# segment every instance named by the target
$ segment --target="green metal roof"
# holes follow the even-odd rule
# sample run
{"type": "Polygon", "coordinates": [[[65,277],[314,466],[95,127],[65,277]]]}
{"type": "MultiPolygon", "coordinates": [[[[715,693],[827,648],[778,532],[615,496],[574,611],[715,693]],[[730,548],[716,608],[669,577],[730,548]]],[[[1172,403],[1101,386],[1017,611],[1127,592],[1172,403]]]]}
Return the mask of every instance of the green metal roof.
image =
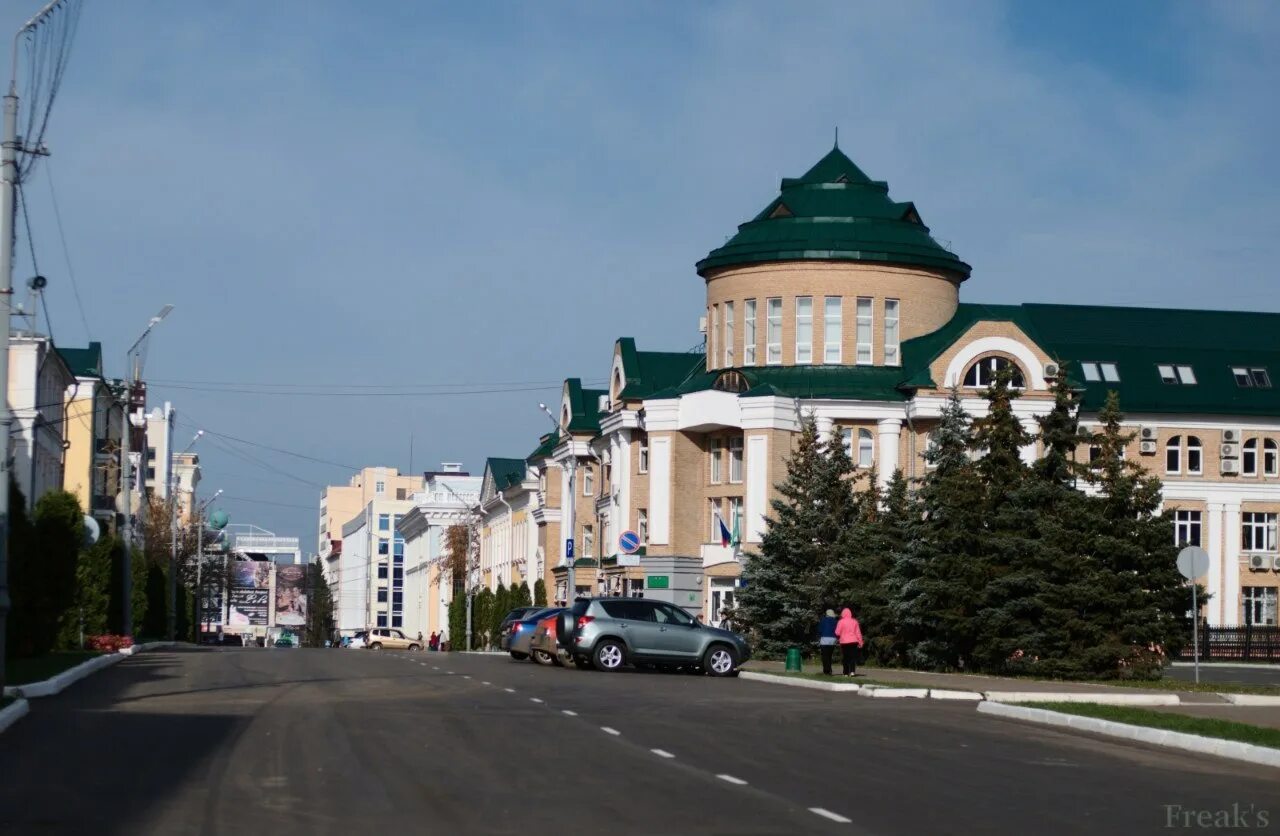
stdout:
{"type": "Polygon", "coordinates": [[[489,457],[486,461],[485,467],[486,475],[491,475],[495,491],[502,491],[523,481],[525,473],[525,459],[489,457]]]}
{"type": "Polygon", "coordinates": [[[781,183],[781,194],[752,220],[739,226],[737,234],[722,246],[714,250],[695,267],[704,278],[709,271],[724,267],[766,262],[799,260],[854,261],[915,265],[950,271],[962,280],[969,276],[971,267],[932,238],[913,204],[889,200],[887,182],[871,180],[836,146],[801,178],[786,178],[781,183]]]}
{"type": "Polygon", "coordinates": [[[89,343],[87,348],[59,348],[58,351],[75,377],[102,377],[102,350],[100,342],[94,341],[89,343]]]}
{"type": "MultiPolygon", "coordinates": [[[[1268,313],[1037,304],[1011,305],[960,304],[954,317],[938,330],[902,343],[903,367],[872,366],[771,366],[738,368],[750,388],[741,397],[785,396],[798,398],[903,401],[919,388],[936,388],[943,382],[933,380],[928,367],[976,323],[984,321],[1007,321],[1017,326],[1028,338],[1066,368],[1070,380],[1083,390],[1082,408],[1089,412],[1101,407],[1109,391],[1117,391],[1125,412],[1280,416],[1280,313],[1268,313]],[[1157,370],[1158,364],[1191,365],[1197,381],[1195,385],[1165,384],[1157,370]],[[1115,362],[1120,381],[1084,381],[1080,362],[1115,362]],[[1232,367],[1266,368],[1273,387],[1238,387],[1232,367]]],[[[712,389],[724,370],[695,374],[681,384],[653,393],[650,398],[667,398],[712,389]]]]}
{"type": "Polygon", "coordinates": [[[608,395],[608,391],[601,389],[582,389],[580,378],[569,378],[564,382],[568,390],[571,415],[567,429],[571,432],[589,432],[598,435],[600,428],[599,397],[608,395]]]}
{"type": "Polygon", "coordinates": [[[706,361],[704,352],[674,352],[638,351],[633,338],[625,337],[617,341],[618,349],[621,354],[626,377],[623,388],[619,395],[622,399],[643,399],[662,389],[679,385],[705,369],[706,361]]]}
{"type": "Polygon", "coordinates": [[[531,461],[551,455],[560,440],[560,434],[558,433],[548,433],[541,436],[539,445],[526,459],[526,461],[531,461]]]}

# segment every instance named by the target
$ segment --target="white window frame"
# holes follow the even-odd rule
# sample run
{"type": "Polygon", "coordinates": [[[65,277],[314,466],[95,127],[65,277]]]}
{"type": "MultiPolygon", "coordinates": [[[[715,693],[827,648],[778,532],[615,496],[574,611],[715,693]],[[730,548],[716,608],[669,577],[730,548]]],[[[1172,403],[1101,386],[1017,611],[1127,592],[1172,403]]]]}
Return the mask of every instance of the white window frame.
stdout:
{"type": "Polygon", "coordinates": [[[795,361],[797,365],[811,364],[813,360],[813,297],[809,296],[795,297],[794,304],[795,328],[795,361]]]}
{"type": "Polygon", "coordinates": [[[594,475],[590,465],[583,465],[583,496],[589,497],[594,496],[594,475]]]}
{"type": "Polygon", "coordinates": [[[872,432],[865,428],[859,428],[857,433],[858,443],[857,458],[854,465],[861,469],[869,469],[874,465],[875,457],[875,441],[872,432]]]}
{"type": "Polygon", "coordinates": [[[743,460],[744,450],[744,439],[740,437],[731,437],[728,444],[729,460],[729,484],[742,484],[744,476],[743,460]]]}
{"type": "Polygon", "coordinates": [[[854,451],[853,444],[854,428],[848,426],[840,427],[840,434],[842,446],[847,457],[854,462],[854,451]]]}
{"type": "Polygon", "coordinates": [[[1175,514],[1175,544],[1179,546],[1202,546],[1202,512],[1198,510],[1186,509],[1176,509],[1175,514]]]}
{"type": "Polygon", "coordinates": [[[709,528],[709,538],[707,542],[711,544],[718,544],[722,541],[719,529],[720,511],[720,498],[711,498],[708,500],[709,518],[708,526],[709,528]]]}
{"type": "Polygon", "coordinates": [[[1257,553],[1261,552],[1272,553],[1277,552],[1277,514],[1270,512],[1241,512],[1241,549],[1247,553],[1257,553]]]}
{"type": "Polygon", "coordinates": [[[901,304],[899,299],[885,299],[884,304],[884,363],[888,366],[900,366],[900,318],[901,304]]]}
{"type": "Polygon", "coordinates": [[[1113,362],[1100,362],[1099,367],[1103,381],[1108,382],[1120,382],[1120,377],[1117,364],[1113,362]]]}
{"type": "Polygon", "coordinates": [[[639,440],[637,471],[641,474],[647,474],[649,470],[649,446],[647,436],[639,440]]]}
{"type": "Polygon", "coordinates": [[[856,352],[855,358],[858,365],[868,365],[873,364],[874,300],[870,297],[856,297],[855,310],[856,352]]]}
{"type": "Polygon", "coordinates": [[[717,351],[719,332],[718,333],[719,323],[719,304],[712,304],[709,310],[709,317],[707,355],[714,368],[717,358],[717,351]]]}
{"type": "Polygon", "coordinates": [[[1258,468],[1259,438],[1252,438],[1245,441],[1241,447],[1241,476],[1258,476],[1258,468]]]}
{"type": "Polygon", "coordinates": [[[823,364],[841,364],[842,352],[842,297],[836,296],[826,296],[824,300],[823,314],[824,326],[824,344],[823,364]]]}
{"type": "Polygon", "coordinates": [[[648,534],[649,526],[648,513],[646,508],[637,508],[637,534],[641,545],[646,545],[648,540],[648,534]]]}
{"type": "Polygon", "coordinates": [[[1262,468],[1264,476],[1271,477],[1275,477],[1280,476],[1280,446],[1275,439],[1268,438],[1263,440],[1262,459],[1262,468]]]}
{"type": "Polygon", "coordinates": [[[386,485],[384,481],[375,481],[375,493],[379,495],[385,494],[386,485]]]}
{"type": "Polygon", "coordinates": [[[1166,442],[1165,449],[1165,473],[1169,475],[1180,475],[1182,472],[1183,457],[1182,452],[1182,436],[1173,436],[1166,442]]]}
{"type": "Polygon", "coordinates": [[[734,364],[734,351],[735,309],[734,302],[728,300],[724,303],[723,316],[724,336],[723,345],[723,365],[731,368],[734,364]]]}
{"type": "Polygon", "coordinates": [[[583,539],[581,553],[581,557],[593,557],[594,553],[594,530],[592,525],[585,523],[582,527],[582,537],[583,539]]]}
{"type": "Polygon", "coordinates": [[[1081,361],[1080,364],[1082,375],[1086,382],[1097,382],[1101,381],[1101,377],[1098,363],[1094,361],[1081,361]]]}
{"type": "Polygon", "coordinates": [[[1245,622],[1257,626],[1276,626],[1280,604],[1280,590],[1276,587],[1244,586],[1241,593],[1242,615],[1245,622]]]}
{"type": "Polygon", "coordinates": [[[722,484],[724,475],[723,456],[724,443],[722,438],[710,438],[708,442],[709,470],[709,484],[722,484]]]}
{"type": "Polygon", "coordinates": [[[744,343],[743,366],[752,366],[756,365],[756,348],[757,332],[756,324],[757,302],[755,298],[744,300],[744,343]]]}
{"type": "Polygon", "coordinates": [[[734,496],[728,498],[728,516],[724,519],[732,537],[735,527],[735,521],[740,538],[744,528],[744,521],[742,516],[743,510],[743,498],[734,496]]]}
{"type": "Polygon", "coordinates": [[[782,361],[782,300],[779,296],[766,299],[766,365],[780,365],[782,361]]]}
{"type": "Polygon", "coordinates": [[[1188,435],[1186,438],[1186,445],[1185,449],[1186,457],[1186,471],[1188,475],[1202,475],[1203,471],[1204,459],[1203,446],[1198,437],[1188,435]]]}
{"type": "Polygon", "coordinates": [[[1197,381],[1193,367],[1189,365],[1177,365],[1176,368],[1178,374],[1179,380],[1182,385],[1196,385],[1197,381]]]}
{"type": "Polygon", "coordinates": [[[1020,364],[1010,358],[1000,355],[987,355],[976,360],[967,368],[961,384],[966,388],[977,389],[985,389],[993,385],[997,374],[1004,368],[1010,369],[1014,375],[1009,388],[1021,390],[1025,388],[1026,375],[1020,364]],[[974,377],[974,382],[970,384],[969,377],[971,372],[975,372],[974,377]]]}

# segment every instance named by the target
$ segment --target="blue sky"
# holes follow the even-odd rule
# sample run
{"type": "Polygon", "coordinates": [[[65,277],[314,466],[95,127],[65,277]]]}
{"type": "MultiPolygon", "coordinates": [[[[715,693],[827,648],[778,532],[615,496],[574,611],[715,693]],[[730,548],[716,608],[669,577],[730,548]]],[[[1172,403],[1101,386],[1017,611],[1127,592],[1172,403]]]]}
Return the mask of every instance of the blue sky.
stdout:
{"type": "MultiPolygon", "coordinates": [[[[411,434],[416,470],[459,459],[478,473],[486,455],[524,456],[548,424],[536,408],[567,374],[602,381],[616,336],[635,336],[642,347],[681,350],[695,345],[704,289],[692,266],[828,149],[838,124],[843,148],[871,176],[889,181],[894,199],[915,201],[930,228],[975,268],[962,293],[966,300],[1280,309],[1273,273],[1280,251],[1280,165],[1277,161],[1280,6],[1266,2],[896,3],[474,4],[87,0],[69,70],[46,141],[54,154],[28,185],[34,237],[58,343],[104,342],[110,374],[122,372],[124,350],[162,303],[177,309],[156,332],[147,371],[154,400],[173,400],[183,419],[181,443],[198,427],[346,465],[408,466],[411,434]],[[515,391],[460,397],[336,396],[344,385],[413,386],[490,382],[515,391]],[[86,334],[71,288],[48,195],[52,175],[89,328],[86,334]]],[[[222,487],[231,518],[301,537],[312,546],[320,484],[345,482],[350,471],[209,437],[200,442],[206,496],[222,487]]],[[[40,4],[13,0],[0,13],[10,32],[40,4]]]]}

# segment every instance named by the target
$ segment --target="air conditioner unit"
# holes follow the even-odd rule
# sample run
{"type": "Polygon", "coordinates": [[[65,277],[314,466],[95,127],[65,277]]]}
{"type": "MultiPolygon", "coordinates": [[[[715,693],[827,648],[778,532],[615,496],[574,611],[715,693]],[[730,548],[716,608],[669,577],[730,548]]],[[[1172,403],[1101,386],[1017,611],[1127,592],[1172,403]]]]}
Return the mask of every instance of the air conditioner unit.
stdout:
{"type": "Polygon", "coordinates": [[[598,412],[606,412],[610,411],[611,405],[610,400],[608,395],[600,395],[598,398],[598,412]]]}
{"type": "Polygon", "coordinates": [[[1272,559],[1272,569],[1280,572],[1280,556],[1273,556],[1272,559]]]}
{"type": "Polygon", "coordinates": [[[1272,561],[1267,555],[1259,554],[1251,554],[1249,557],[1249,568],[1252,570],[1263,570],[1268,569],[1272,561]]]}
{"type": "Polygon", "coordinates": [[[1155,442],[1158,438],[1158,431],[1155,426],[1147,425],[1139,425],[1139,440],[1155,442]]]}
{"type": "Polygon", "coordinates": [[[1222,431],[1222,437],[1221,439],[1224,444],[1227,443],[1239,444],[1242,439],[1242,431],[1238,429],[1226,429],[1222,431]]]}
{"type": "Polygon", "coordinates": [[[1240,461],[1233,459],[1225,459],[1220,462],[1221,473],[1226,474],[1240,474],[1240,461]]]}
{"type": "Polygon", "coordinates": [[[707,317],[704,315],[699,317],[699,322],[698,327],[699,333],[706,334],[707,332],[707,317]]]}
{"type": "Polygon", "coordinates": [[[1058,377],[1060,373],[1060,368],[1058,364],[1054,363],[1045,363],[1043,371],[1043,376],[1047,379],[1053,379],[1058,377]]]}
{"type": "Polygon", "coordinates": [[[1220,447],[1220,458],[1225,459],[1234,459],[1239,457],[1239,447],[1235,444],[1222,444],[1220,447]]]}
{"type": "Polygon", "coordinates": [[[1139,446],[1140,448],[1140,453],[1146,455],[1151,455],[1158,452],[1158,446],[1156,441],[1141,441],[1139,446]]]}

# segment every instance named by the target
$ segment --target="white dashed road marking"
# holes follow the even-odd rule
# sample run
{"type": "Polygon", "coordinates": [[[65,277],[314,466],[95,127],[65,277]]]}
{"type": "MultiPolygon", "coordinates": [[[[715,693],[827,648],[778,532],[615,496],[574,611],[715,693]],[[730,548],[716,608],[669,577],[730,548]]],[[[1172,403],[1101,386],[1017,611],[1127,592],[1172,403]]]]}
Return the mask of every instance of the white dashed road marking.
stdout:
{"type": "Polygon", "coordinates": [[[542,703],[543,701],[542,699],[538,698],[530,698],[530,701],[536,703],[542,703]]]}
{"type": "Polygon", "coordinates": [[[482,681],[482,684],[487,686],[492,684],[491,682],[487,681],[482,681]]]}
{"type": "Polygon", "coordinates": [[[471,679],[471,676],[469,675],[463,675],[463,678],[466,679],[471,679]]]}
{"type": "Polygon", "coordinates": [[[744,780],[728,774],[718,774],[716,777],[729,783],[737,785],[746,785],[748,782],[744,780]]]}
{"type": "Polygon", "coordinates": [[[509,688],[504,688],[504,692],[505,691],[509,693],[515,693],[515,689],[509,688]]]}
{"type": "Polygon", "coordinates": [[[810,809],[810,812],[838,823],[850,823],[851,819],[845,817],[822,808],[815,807],[810,809]]]}
{"type": "Polygon", "coordinates": [[[441,669],[437,666],[432,666],[433,670],[438,670],[441,669]]]}
{"type": "Polygon", "coordinates": [[[562,710],[562,713],[570,717],[577,716],[577,713],[571,710],[562,710]]]}
{"type": "Polygon", "coordinates": [[[603,725],[600,729],[611,735],[620,736],[621,732],[615,729],[603,725]]]}
{"type": "Polygon", "coordinates": [[[675,755],[664,750],[660,749],[651,749],[651,752],[661,757],[666,758],[674,758],[675,755]]]}

